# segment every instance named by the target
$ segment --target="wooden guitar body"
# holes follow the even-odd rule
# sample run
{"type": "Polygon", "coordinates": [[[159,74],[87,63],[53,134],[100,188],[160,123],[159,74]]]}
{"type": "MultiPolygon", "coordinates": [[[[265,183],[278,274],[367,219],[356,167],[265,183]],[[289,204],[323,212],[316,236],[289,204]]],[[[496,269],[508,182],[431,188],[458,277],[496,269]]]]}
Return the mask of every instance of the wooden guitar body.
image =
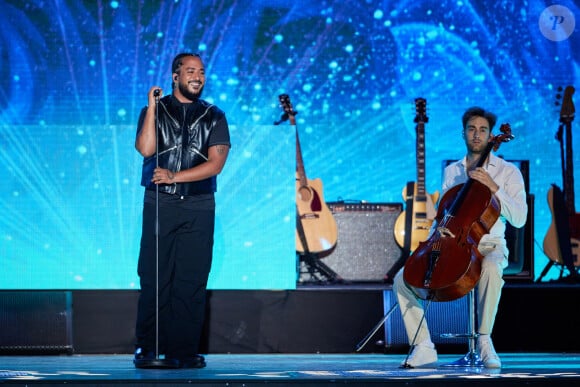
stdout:
{"type": "MultiPolygon", "coordinates": [[[[420,243],[428,238],[429,234],[430,228],[436,215],[435,205],[439,198],[439,191],[432,194],[419,194],[417,184],[414,185],[412,217],[410,227],[411,235],[410,251],[414,251],[420,243]]],[[[404,210],[397,218],[394,226],[395,240],[399,246],[404,247],[406,231],[406,220],[407,214],[404,210]]],[[[402,190],[402,196],[405,201],[408,197],[407,186],[402,190]]]]}
{"type": "Polygon", "coordinates": [[[306,249],[302,242],[297,229],[296,236],[296,248],[299,253],[320,253],[331,249],[336,245],[338,236],[337,225],[332,213],[326,203],[323,196],[323,185],[321,180],[317,178],[315,179],[307,179],[307,185],[303,185],[298,178],[296,182],[296,192],[297,214],[300,218],[305,237],[308,245],[306,249]]]}
{"type": "Polygon", "coordinates": [[[565,265],[562,252],[561,247],[569,242],[572,253],[573,265],[576,267],[580,266],[580,235],[578,235],[580,231],[580,214],[574,214],[568,218],[569,228],[569,237],[565,226],[559,235],[557,221],[566,221],[565,216],[566,211],[563,204],[564,200],[562,192],[556,187],[552,186],[548,191],[547,200],[552,215],[551,222],[543,241],[543,248],[544,252],[549,259],[561,265],[565,265]]]}

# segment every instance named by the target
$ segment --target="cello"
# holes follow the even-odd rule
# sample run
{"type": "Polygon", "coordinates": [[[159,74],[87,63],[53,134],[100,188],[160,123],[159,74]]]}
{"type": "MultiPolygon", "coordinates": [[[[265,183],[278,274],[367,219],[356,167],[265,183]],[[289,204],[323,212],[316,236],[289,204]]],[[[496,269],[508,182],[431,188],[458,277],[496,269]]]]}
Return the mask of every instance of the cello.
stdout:
{"type": "MultiPolygon", "coordinates": [[[[477,247],[482,236],[488,233],[499,217],[501,210],[500,204],[487,186],[470,177],[465,183],[457,185],[448,190],[442,198],[434,222],[435,230],[427,240],[421,243],[404,264],[404,280],[410,286],[427,290],[427,299],[435,301],[452,301],[465,295],[474,288],[480,277],[483,257],[477,247]]],[[[502,142],[508,142],[514,138],[509,124],[502,124],[500,128],[501,134],[491,138],[477,163],[476,168],[483,166],[492,149],[496,152],[502,142]]]]}

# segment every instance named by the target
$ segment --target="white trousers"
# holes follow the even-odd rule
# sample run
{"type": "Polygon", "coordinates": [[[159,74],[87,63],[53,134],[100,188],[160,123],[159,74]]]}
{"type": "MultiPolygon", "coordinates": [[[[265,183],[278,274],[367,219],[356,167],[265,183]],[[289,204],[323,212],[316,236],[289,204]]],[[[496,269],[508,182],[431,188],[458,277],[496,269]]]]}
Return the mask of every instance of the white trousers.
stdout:
{"type": "MultiPolygon", "coordinates": [[[[482,264],[481,276],[476,286],[477,304],[477,334],[491,334],[495,320],[501,295],[501,291],[505,282],[502,277],[504,269],[508,263],[502,248],[496,248],[493,244],[486,250],[480,246],[480,251],[485,254],[482,264]]],[[[423,301],[428,293],[423,289],[419,289],[407,285],[403,278],[404,267],[395,276],[392,289],[397,297],[410,346],[424,342],[432,342],[426,320],[420,324],[424,314],[423,301]],[[412,341],[416,334],[416,340],[412,341]]],[[[458,319],[464,316],[457,316],[458,319]]]]}

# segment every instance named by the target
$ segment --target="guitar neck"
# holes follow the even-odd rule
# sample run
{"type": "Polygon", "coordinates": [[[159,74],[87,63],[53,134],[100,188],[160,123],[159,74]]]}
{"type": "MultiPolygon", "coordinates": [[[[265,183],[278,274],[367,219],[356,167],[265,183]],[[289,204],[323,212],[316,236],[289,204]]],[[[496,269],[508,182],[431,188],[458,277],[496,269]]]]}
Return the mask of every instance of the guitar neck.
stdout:
{"type": "MultiPolygon", "coordinates": [[[[564,198],[566,209],[570,215],[575,214],[575,209],[574,202],[575,200],[573,174],[572,147],[572,131],[571,127],[575,114],[575,109],[572,97],[575,91],[574,86],[567,86],[564,91],[562,106],[560,112],[560,126],[558,134],[558,139],[560,142],[562,147],[564,142],[562,140],[562,126],[565,127],[566,144],[565,146],[566,150],[565,161],[563,158],[562,163],[564,183],[564,198]]],[[[564,153],[561,149],[561,156],[564,157],[564,153]]]]}
{"type": "Polygon", "coordinates": [[[298,177],[301,186],[307,186],[307,179],[304,166],[301,149],[298,133],[297,126],[295,126],[296,128],[296,170],[298,177]]]}
{"type": "Polygon", "coordinates": [[[419,122],[416,126],[416,153],[417,175],[416,187],[418,196],[422,197],[426,196],[425,181],[425,162],[426,158],[425,151],[425,127],[424,122],[419,122]]]}
{"type": "Polygon", "coordinates": [[[574,189],[573,166],[573,158],[572,143],[571,122],[566,123],[566,162],[565,171],[564,192],[564,196],[566,208],[569,215],[575,214],[575,196],[574,189]]]}

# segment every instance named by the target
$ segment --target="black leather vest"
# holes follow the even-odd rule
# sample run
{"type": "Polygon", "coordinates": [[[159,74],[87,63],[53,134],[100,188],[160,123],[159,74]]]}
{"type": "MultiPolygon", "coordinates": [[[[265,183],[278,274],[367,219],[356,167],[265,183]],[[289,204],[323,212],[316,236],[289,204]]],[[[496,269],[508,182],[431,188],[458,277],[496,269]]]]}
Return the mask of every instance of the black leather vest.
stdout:
{"type": "MultiPolygon", "coordinates": [[[[158,126],[159,140],[158,144],[159,166],[175,172],[191,168],[206,161],[208,154],[209,137],[212,130],[218,121],[224,118],[224,112],[214,105],[202,100],[196,101],[190,104],[181,104],[171,94],[160,99],[158,106],[158,126]]],[[[216,191],[216,175],[205,180],[184,183],[164,184],[159,185],[159,192],[188,196],[197,194],[212,193],[216,191]]],[[[154,190],[156,185],[151,181],[156,164],[156,155],[144,158],[143,163],[141,185],[154,190]]],[[[141,128],[147,107],[142,110],[139,121],[138,130],[141,128]]]]}

